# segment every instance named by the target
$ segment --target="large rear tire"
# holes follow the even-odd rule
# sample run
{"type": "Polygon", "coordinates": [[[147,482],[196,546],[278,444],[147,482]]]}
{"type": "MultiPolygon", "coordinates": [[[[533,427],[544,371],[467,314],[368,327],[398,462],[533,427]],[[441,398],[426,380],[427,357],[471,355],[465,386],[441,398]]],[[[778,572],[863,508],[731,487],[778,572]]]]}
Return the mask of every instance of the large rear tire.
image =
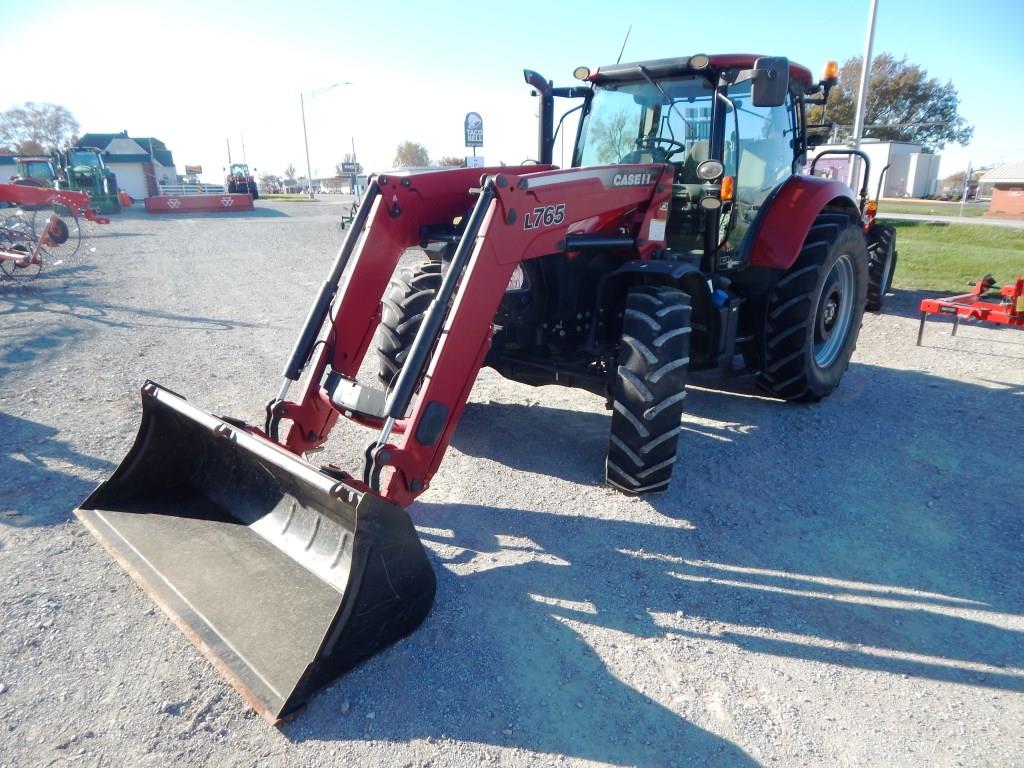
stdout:
{"type": "Polygon", "coordinates": [[[613,409],[606,469],[606,483],[630,494],[663,491],[668,486],[675,463],[689,358],[691,309],[689,296],[681,290],[667,287],[643,286],[630,289],[626,299],[618,363],[612,389],[613,409]]]}
{"type": "Polygon", "coordinates": [[[440,262],[423,261],[410,268],[404,268],[393,278],[383,302],[383,306],[378,346],[379,378],[385,386],[390,386],[402,367],[429,305],[439,290],[442,280],[442,266],[440,262]]]}
{"type": "Polygon", "coordinates": [[[867,249],[869,262],[868,267],[868,285],[866,307],[867,311],[881,311],[886,293],[890,290],[898,256],[895,248],[896,230],[890,225],[876,225],[872,229],[868,239],[867,249]]]}
{"type": "Polygon", "coordinates": [[[763,331],[763,369],[757,382],[768,393],[788,401],[816,401],[830,394],[839,383],[855,348],[865,306],[868,278],[868,258],[864,235],[859,223],[848,214],[828,211],[819,215],[809,231],[797,261],[775,286],[769,298],[763,331]]]}

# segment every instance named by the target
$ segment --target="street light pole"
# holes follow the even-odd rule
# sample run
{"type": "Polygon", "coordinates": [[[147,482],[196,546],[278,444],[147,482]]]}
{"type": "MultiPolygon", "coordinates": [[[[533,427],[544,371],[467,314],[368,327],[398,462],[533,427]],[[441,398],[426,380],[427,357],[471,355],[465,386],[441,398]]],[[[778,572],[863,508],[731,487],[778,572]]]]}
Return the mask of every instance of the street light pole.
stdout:
{"type": "MultiPolygon", "coordinates": [[[[302,117],[305,151],[307,163],[307,193],[311,200],[314,196],[312,186],[312,174],[309,151],[308,135],[304,108],[305,98],[306,94],[300,91],[300,106],[302,117]]],[[[307,93],[312,99],[340,85],[353,85],[348,81],[340,81],[314,91],[307,93]]]]}
{"type": "MultiPolygon", "coordinates": [[[[869,18],[858,98],[855,114],[854,137],[854,149],[860,149],[866,115],[866,102],[869,86],[872,60],[873,42],[877,12],[877,0],[870,0],[869,18]]],[[[852,165],[853,173],[850,181],[852,189],[860,189],[860,158],[854,155],[852,165]]]]}
{"type": "Polygon", "coordinates": [[[308,138],[305,115],[304,108],[304,96],[300,91],[300,102],[302,118],[306,159],[307,161],[307,194],[312,200],[313,194],[311,183],[311,171],[308,138]]]}

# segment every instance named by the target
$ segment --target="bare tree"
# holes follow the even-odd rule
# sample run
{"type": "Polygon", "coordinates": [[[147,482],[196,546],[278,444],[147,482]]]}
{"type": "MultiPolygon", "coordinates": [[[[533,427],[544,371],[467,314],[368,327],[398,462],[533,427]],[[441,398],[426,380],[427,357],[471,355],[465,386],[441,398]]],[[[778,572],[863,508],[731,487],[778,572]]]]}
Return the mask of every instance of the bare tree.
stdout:
{"type": "Polygon", "coordinates": [[[295,178],[296,169],[292,163],[289,163],[284,172],[285,178],[289,180],[294,180],[295,178]]]}
{"type": "Polygon", "coordinates": [[[430,162],[428,153],[425,147],[421,144],[409,141],[405,141],[397,147],[395,157],[393,163],[396,168],[401,167],[421,167],[428,166],[430,162]]]}
{"type": "Polygon", "coordinates": [[[447,156],[440,158],[437,163],[440,167],[456,167],[458,168],[465,167],[465,160],[463,157],[451,156],[447,156]]]}
{"type": "Polygon", "coordinates": [[[356,174],[363,174],[363,166],[356,159],[352,153],[345,153],[342,163],[336,164],[336,171],[338,176],[347,176],[352,174],[350,173],[343,173],[342,168],[343,163],[356,163],[356,174]]]}
{"type": "Polygon", "coordinates": [[[53,104],[26,102],[23,106],[10,109],[0,114],[0,146],[7,147],[18,153],[51,153],[59,151],[72,143],[79,130],[79,125],[69,110],[62,106],[53,104]]]}

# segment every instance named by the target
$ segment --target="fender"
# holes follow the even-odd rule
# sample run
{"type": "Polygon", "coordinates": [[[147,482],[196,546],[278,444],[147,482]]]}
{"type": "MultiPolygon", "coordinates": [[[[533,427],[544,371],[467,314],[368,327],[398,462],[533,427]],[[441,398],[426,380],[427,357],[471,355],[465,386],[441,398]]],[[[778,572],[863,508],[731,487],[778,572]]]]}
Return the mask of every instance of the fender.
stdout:
{"type": "Polygon", "coordinates": [[[791,177],[778,188],[752,226],[745,239],[751,244],[750,266],[784,270],[789,269],[797,259],[808,231],[819,213],[827,206],[847,209],[859,217],[859,209],[855,201],[854,192],[845,184],[838,181],[803,175],[796,175],[791,177]]]}

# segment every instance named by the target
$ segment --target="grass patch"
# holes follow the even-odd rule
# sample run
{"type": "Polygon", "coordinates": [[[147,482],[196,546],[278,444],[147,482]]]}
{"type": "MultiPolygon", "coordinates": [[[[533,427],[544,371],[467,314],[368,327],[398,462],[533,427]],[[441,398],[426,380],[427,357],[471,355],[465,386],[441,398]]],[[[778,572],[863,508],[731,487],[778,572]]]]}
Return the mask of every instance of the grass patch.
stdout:
{"type": "MultiPolygon", "coordinates": [[[[883,198],[879,203],[879,214],[892,213],[923,215],[960,216],[960,203],[931,200],[896,200],[883,198]]],[[[975,217],[983,215],[987,212],[989,205],[988,201],[980,203],[969,202],[964,205],[963,212],[964,217],[975,217]]]]}
{"type": "Polygon", "coordinates": [[[1024,271],[1024,231],[1004,227],[934,222],[889,220],[897,232],[896,243],[899,259],[894,278],[895,287],[907,289],[939,291],[952,294],[968,292],[969,285],[990,272],[1001,285],[1024,271]]]}
{"type": "Polygon", "coordinates": [[[261,194],[260,199],[273,201],[296,202],[313,202],[308,196],[299,194],[261,194]]]}

